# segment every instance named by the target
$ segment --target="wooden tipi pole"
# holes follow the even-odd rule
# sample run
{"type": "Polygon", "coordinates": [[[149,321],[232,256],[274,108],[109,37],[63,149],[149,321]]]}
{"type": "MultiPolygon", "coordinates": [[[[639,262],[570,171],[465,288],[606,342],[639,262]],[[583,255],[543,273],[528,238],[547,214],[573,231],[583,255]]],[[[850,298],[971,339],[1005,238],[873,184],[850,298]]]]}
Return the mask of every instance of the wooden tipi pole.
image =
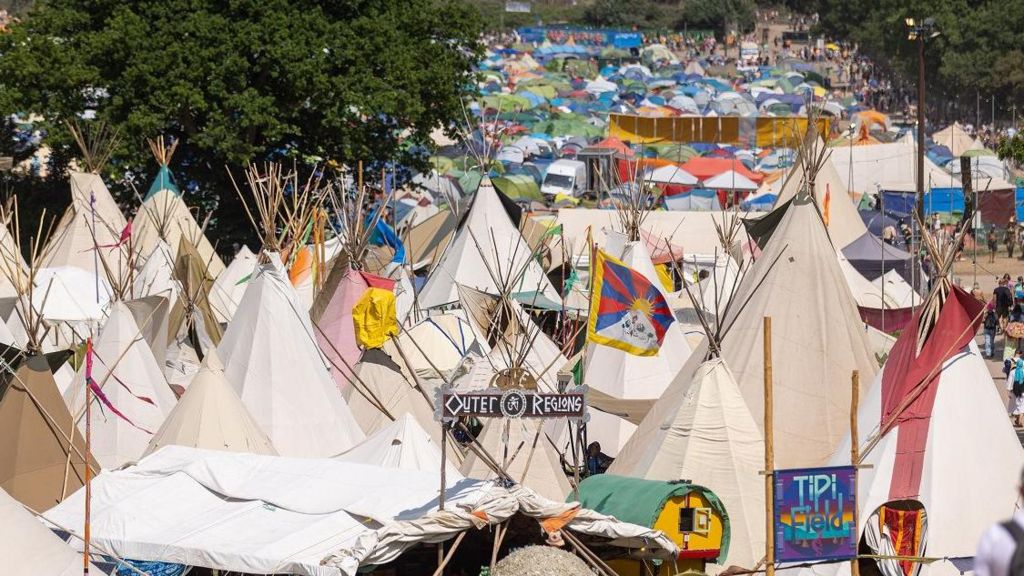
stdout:
{"type": "Polygon", "coordinates": [[[765,484],[765,497],[766,547],[765,576],[775,576],[775,557],[773,524],[774,476],[774,445],[773,422],[773,400],[772,349],[771,330],[772,320],[769,315],[763,318],[764,408],[765,484]]]}
{"type": "MultiPolygon", "coordinates": [[[[859,444],[858,421],[860,378],[858,370],[853,370],[852,375],[852,390],[850,414],[851,454],[851,464],[854,468],[854,486],[856,491],[859,483],[859,467],[860,463],[859,444]]],[[[854,535],[857,543],[854,557],[851,561],[851,576],[859,576],[859,561],[856,555],[859,551],[859,519],[858,510],[854,509],[854,535]]],[[[856,494],[854,494],[853,502],[856,502],[856,494]]]]}

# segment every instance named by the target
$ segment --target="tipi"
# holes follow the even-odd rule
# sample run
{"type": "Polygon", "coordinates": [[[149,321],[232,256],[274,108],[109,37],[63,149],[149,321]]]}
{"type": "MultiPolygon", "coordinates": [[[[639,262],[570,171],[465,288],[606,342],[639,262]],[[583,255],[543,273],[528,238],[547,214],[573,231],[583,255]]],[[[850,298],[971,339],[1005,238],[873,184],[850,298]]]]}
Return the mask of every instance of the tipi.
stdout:
{"type": "Polygon", "coordinates": [[[326,457],[339,454],[361,441],[364,435],[337,387],[332,380],[319,350],[308,314],[299,304],[294,290],[276,266],[268,261],[255,273],[234,317],[229,325],[217,350],[224,363],[224,373],[258,424],[269,436],[280,455],[298,457],[326,457]]]}
{"type": "MultiPolygon", "coordinates": [[[[0,488],[0,551],[4,552],[5,570],[11,574],[30,574],[34,576],[80,576],[83,572],[83,557],[61,540],[5,491],[0,488]]],[[[88,573],[102,575],[101,571],[90,564],[88,573]]]]}
{"type": "MultiPolygon", "coordinates": [[[[442,457],[440,448],[437,443],[412,414],[406,413],[378,430],[352,449],[336,457],[336,460],[365,464],[401,470],[411,470],[437,473],[441,468],[442,457]]],[[[445,464],[448,481],[454,482],[463,478],[449,459],[445,464]]],[[[440,424],[434,423],[432,428],[439,428],[440,424]]]]}
{"type": "Polygon", "coordinates": [[[224,369],[215,349],[211,349],[207,354],[200,369],[159,430],[153,435],[145,454],[149,454],[166,445],[178,445],[215,450],[273,455],[277,454],[266,434],[262,431],[224,375],[224,369]]]}
{"type": "MultiPolygon", "coordinates": [[[[128,306],[119,300],[111,304],[109,316],[94,346],[92,379],[103,394],[104,401],[95,394],[89,408],[92,412],[91,446],[93,455],[104,469],[114,469],[141,458],[153,434],[161,425],[176,403],[176,399],[168,385],[128,306]]],[[[85,428],[85,381],[88,364],[80,368],[71,387],[65,394],[65,400],[81,430],[85,428]]]]}
{"type": "Polygon", "coordinates": [[[355,369],[352,386],[347,390],[347,398],[351,410],[364,433],[368,435],[374,434],[387,427],[394,421],[405,415],[409,415],[416,419],[423,429],[432,431],[430,437],[437,441],[441,440],[441,431],[434,419],[434,408],[428,401],[426,396],[404,377],[398,364],[382,349],[373,348],[365,351],[355,369]]]}
{"type": "Polygon", "coordinates": [[[529,245],[509,216],[499,194],[485,177],[474,198],[473,203],[448,247],[417,297],[420,308],[426,309],[453,303],[459,300],[457,284],[494,295],[502,295],[502,289],[509,279],[515,279],[514,292],[538,292],[554,301],[560,298],[539,264],[534,258],[529,245]]]}

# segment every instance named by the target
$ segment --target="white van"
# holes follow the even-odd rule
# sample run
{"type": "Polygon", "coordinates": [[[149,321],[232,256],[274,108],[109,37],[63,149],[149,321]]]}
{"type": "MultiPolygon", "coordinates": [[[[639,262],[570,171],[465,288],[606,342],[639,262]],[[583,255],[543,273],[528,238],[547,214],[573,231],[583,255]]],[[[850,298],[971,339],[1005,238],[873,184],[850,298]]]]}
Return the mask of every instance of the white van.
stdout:
{"type": "Polygon", "coordinates": [[[576,197],[581,196],[587,189],[587,178],[586,163],[577,160],[565,159],[558,159],[549,166],[541,187],[541,192],[546,195],[553,196],[560,194],[564,194],[576,197]]]}

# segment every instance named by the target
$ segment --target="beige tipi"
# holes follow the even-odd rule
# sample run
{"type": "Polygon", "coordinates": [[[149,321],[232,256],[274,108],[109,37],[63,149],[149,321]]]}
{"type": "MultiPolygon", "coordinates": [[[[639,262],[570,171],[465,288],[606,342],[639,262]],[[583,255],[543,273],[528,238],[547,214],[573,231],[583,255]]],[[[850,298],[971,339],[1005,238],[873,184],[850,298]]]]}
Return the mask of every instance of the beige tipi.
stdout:
{"type": "Polygon", "coordinates": [[[434,421],[434,411],[426,396],[404,377],[398,364],[387,353],[380,349],[367,349],[354,368],[355,375],[351,386],[347,388],[346,395],[351,411],[365,434],[372,435],[406,414],[414,417],[423,429],[430,431],[430,437],[436,442],[440,442],[441,436],[440,426],[434,421]]]}
{"type": "Polygon", "coordinates": [[[211,349],[207,354],[200,369],[177,404],[158,431],[153,436],[145,453],[147,455],[166,445],[178,445],[215,450],[273,455],[277,454],[269,439],[246,408],[225,377],[223,367],[215,349],[211,349]]]}
{"type": "MultiPolygon", "coordinates": [[[[5,573],[38,576],[78,576],[83,574],[83,560],[82,555],[63,542],[19,503],[1,488],[0,491],[0,552],[4,552],[5,573]]],[[[100,575],[104,573],[90,564],[89,573],[100,575]]]]}
{"type": "MultiPolygon", "coordinates": [[[[0,488],[21,502],[37,511],[44,511],[54,506],[84,484],[86,452],[84,439],[75,426],[72,418],[59,392],[46,357],[33,354],[24,361],[4,388],[0,400],[0,475],[0,488]]],[[[100,467],[89,457],[95,473],[100,467]]]]}

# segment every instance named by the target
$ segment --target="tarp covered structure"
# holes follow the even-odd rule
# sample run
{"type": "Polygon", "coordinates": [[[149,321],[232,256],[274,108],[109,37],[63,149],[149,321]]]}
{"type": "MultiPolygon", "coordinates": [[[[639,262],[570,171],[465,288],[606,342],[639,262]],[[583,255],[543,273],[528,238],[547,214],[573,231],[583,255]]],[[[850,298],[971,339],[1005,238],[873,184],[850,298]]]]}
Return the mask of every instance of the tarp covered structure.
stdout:
{"type": "MultiPolygon", "coordinates": [[[[92,540],[100,550],[131,559],[168,562],[252,574],[286,573],[310,576],[354,576],[359,566],[389,562],[415,543],[445,541],[474,526],[502,522],[518,512],[541,519],[567,517],[579,505],[548,501],[523,487],[499,488],[478,480],[464,480],[447,485],[445,512],[436,510],[440,472],[405,471],[328,459],[311,460],[209,451],[170,446],[146,458],[133,467],[100,475],[94,482],[92,509],[92,540]]],[[[678,549],[661,533],[581,509],[563,526],[585,534],[656,546],[674,554],[678,549]]],[[[83,495],[81,491],[45,516],[79,535],[83,522],[83,495]]]]}

